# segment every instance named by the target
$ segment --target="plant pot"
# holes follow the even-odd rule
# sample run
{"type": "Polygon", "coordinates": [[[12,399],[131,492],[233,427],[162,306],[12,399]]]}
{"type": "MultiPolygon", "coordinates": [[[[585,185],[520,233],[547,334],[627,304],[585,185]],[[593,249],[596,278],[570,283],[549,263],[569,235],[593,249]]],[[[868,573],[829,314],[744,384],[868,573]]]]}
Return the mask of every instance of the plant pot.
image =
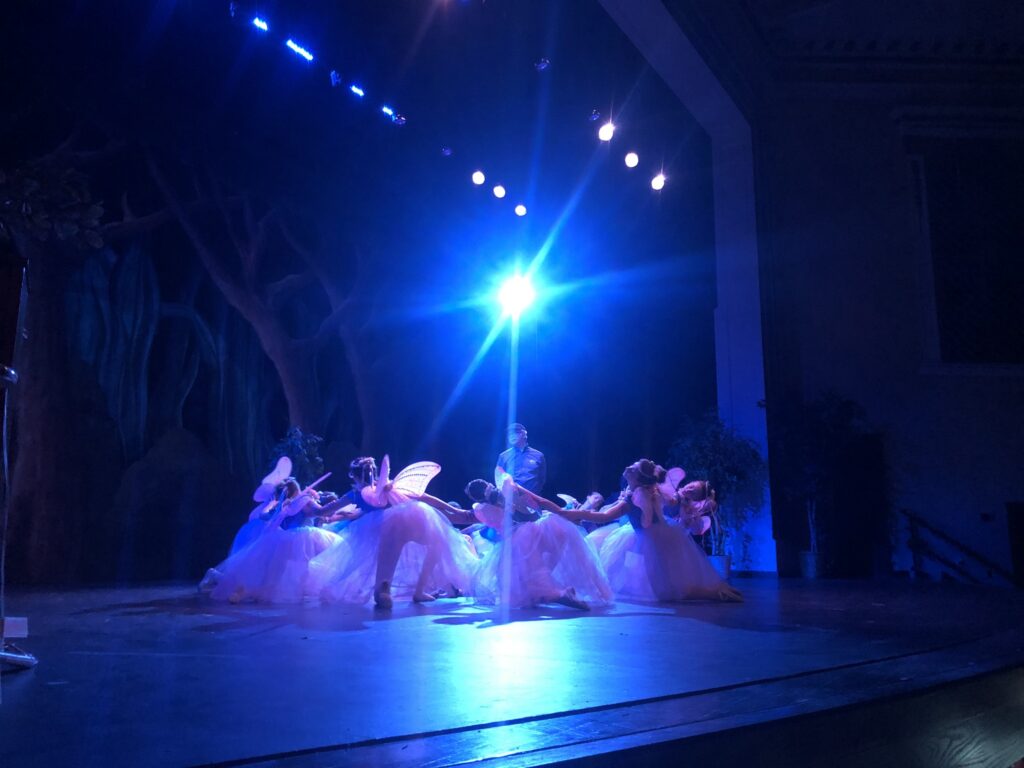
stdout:
{"type": "Polygon", "coordinates": [[[724,580],[728,580],[731,575],[731,555],[710,555],[709,560],[714,568],[724,580]]]}
{"type": "Polygon", "coordinates": [[[804,551],[800,553],[800,570],[802,578],[811,580],[820,578],[822,574],[822,558],[820,553],[814,552],[804,551]]]}

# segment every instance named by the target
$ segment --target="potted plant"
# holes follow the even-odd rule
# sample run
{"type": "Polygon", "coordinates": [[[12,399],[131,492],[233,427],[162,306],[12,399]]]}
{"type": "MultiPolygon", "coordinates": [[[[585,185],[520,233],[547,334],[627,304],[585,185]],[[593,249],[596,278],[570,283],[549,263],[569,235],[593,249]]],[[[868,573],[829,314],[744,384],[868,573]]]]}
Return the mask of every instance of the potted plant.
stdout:
{"type": "Polygon", "coordinates": [[[734,538],[742,538],[742,529],[751,513],[761,508],[764,501],[766,466],[758,446],[729,427],[713,411],[696,420],[687,420],[680,426],[680,435],[674,442],[669,452],[668,466],[682,466],[690,479],[706,479],[715,491],[719,507],[709,531],[711,561],[723,576],[728,577],[731,570],[731,543],[734,538]]]}
{"type": "Polygon", "coordinates": [[[826,392],[806,405],[797,413],[785,433],[783,449],[796,459],[791,492],[804,508],[808,534],[808,548],[800,553],[800,569],[802,578],[814,579],[831,570],[834,551],[830,553],[830,540],[835,536],[835,498],[846,475],[856,470],[849,463],[852,448],[860,436],[868,433],[863,410],[857,403],[834,392],[826,392]]]}

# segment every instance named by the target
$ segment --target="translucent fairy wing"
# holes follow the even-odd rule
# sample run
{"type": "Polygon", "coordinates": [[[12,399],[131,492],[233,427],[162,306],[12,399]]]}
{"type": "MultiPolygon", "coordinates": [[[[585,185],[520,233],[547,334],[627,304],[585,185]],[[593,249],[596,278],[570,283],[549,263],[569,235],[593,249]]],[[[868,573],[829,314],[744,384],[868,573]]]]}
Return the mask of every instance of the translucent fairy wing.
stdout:
{"type": "Polygon", "coordinates": [[[429,483],[441,470],[440,465],[434,462],[424,461],[412,464],[401,471],[395,478],[393,482],[393,487],[395,491],[408,496],[420,496],[425,492],[429,483]]]}
{"type": "Polygon", "coordinates": [[[272,499],[274,496],[277,484],[264,482],[254,491],[253,500],[259,502],[264,503],[272,499]]]}
{"type": "Polygon", "coordinates": [[[685,471],[682,468],[674,467],[666,471],[666,479],[657,487],[668,502],[674,502],[676,498],[676,491],[679,486],[686,475],[685,471]]]}
{"type": "Polygon", "coordinates": [[[276,489],[283,481],[291,475],[292,469],[292,463],[289,457],[282,455],[278,460],[273,470],[261,480],[261,485],[254,491],[253,500],[262,502],[268,500],[273,496],[276,489]]]}
{"type": "Polygon", "coordinates": [[[711,528],[711,519],[707,516],[700,516],[687,521],[686,526],[687,530],[694,536],[702,536],[711,528]]]}
{"type": "Polygon", "coordinates": [[[388,484],[390,477],[390,462],[389,455],[385,454],[382,459],[378,475],[377,486],[382,487],[388,484]]]}
{"type": "Polygon", "coordinates": [[[292,474],[293,465],[291,459],[285,455],[279,458],[275,467],[262,481],[264,483],[269,483],[276,485],[282,482],[292,474]]]}

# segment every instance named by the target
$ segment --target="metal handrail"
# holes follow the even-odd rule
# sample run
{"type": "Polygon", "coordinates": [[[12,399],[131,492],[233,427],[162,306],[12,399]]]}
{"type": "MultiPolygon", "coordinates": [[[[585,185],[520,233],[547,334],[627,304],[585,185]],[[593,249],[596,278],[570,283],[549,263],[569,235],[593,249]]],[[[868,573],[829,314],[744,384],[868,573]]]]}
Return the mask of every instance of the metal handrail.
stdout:
{"type": "Polygon", "coordinates": [[[936,552],[926,544],[917,532],[920,527],[927,530],[930,534],[989,571],[1010,583],[1015,584],[1015,576],[1002,566],[972,549],[919,515],[907,509],[898,510],[911,524],[911,539],[909,543],[913,558],[915,572],[920,570],[919,556],[924,554],[967,580],[976,583],[982,583],[979,579],[971,574],[963,566],[936,552]]]}

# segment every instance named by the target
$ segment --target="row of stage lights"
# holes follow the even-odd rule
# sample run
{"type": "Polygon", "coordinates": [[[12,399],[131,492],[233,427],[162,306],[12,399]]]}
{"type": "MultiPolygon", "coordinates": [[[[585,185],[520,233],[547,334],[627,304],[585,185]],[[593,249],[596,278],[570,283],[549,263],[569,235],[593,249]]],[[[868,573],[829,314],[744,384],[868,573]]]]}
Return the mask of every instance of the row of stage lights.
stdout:
{"type": "MultiPolygon", "coordinates": [[[[314,61],[313,53],[289,37],[285,42],[285,46],[309,63],[314,61]]],[[[388,104],[381,104],[380,111],[393,123],[400,126],[406,124],[407,118],[388,104]]],[[[617,129],[613,122],[609,121],[600,126],[597,136],[600,141],[610,143],[617,129]]],[[[666,183],[666,176],[660,170],[650,181],[651,188],[655,191],[661,191],[666,183]]],[[[634,151],[629,151],[624,157],[624,162],[627,168],[632,169],[639,166],[639,155],[634,151]]],[[[270,32],[270,24],[264,19],[256,15],[252,20],[252,26],[264,33],[270,32]]],[[[360,100],[366,97],[366,92],[360,84],[350,83],[347,89],[360,100]]],[[[340,87],[345,83],[337,70],[330,70],[329,77],[332,87],[340,87]]],[[[476,170],[470,175],[473,185],[482,186],[486,180],[485,174],[480,170],[476,170]]],[[[498,184],[492,188],[493,195],[499,199],[503,199],[508,195],[504,185],[498,184]]],[[[527,207],[520,202],[513,209],[517,217],[524,217],[527,213],[527,207]]],[[[229,8],[232,18],[239,11],[238,3],[230,2],[229,8]]],[[[539,61],[535,66],[539,72],[548,67],[549,63],[547,59],[542,59],[543,67],[539,61]]],[[[452,149],[446,146],[441,151],[446,158],[452,155],[452,149]]],[[[595,109],[589,118],[593,121],[600,119],[600,114],[595,109]]]]}
{"type": "MultiPolygon", "coordinates": [[[[314,60],[314,56],[312,52],[289,37],[285,42],[285,46],[297,55],[311,64],[314,60]]],[[[404,125],[407,121],[406,117],[387,104],[383,104],[380,108],[381,113],[397,125],[404,125]]],[[[252,26],[264,33],[269,32],[270,26],[266,20],[258,16],[252,19],[252,26]]],[[[366,98],[366,92],[360,84],[352,83],[347,87],[349,91],[360,99],[366,98]]],[[[329,77],[332,87],[339,87],[344,84],[343,77],[335,70],[330,70],[329,77]]],[[[232,3],[229,7],[233,17],[237,11],[237,4],[232,3]]]]}

